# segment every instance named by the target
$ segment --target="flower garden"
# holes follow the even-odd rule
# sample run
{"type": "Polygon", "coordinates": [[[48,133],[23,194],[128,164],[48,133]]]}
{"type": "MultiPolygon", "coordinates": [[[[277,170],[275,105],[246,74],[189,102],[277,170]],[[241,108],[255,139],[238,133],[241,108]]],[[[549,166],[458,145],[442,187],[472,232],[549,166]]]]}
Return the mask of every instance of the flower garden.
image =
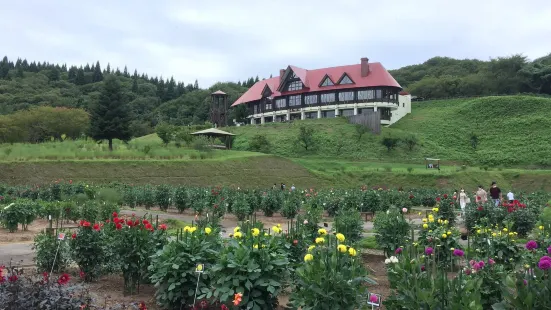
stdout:
{"type": "Polygon", "coordinates": [[[59,181],[43,186],[0,186],[0,216],[2,237],[24,233],[37,222],[44,223],[47,229],[33,236],[35,259],[33,268],[21,268],[14,262],[0,261],[0,309],[355,309],[370,308],[381,301],[381,307],[388,309],[551,309],[551,211],[548,193],[518,193],[519,200],[496,207],[490,204],[469,204],[462,215],[453,192],[424,189],[394,189],[372,188],[281,191],[214,187],[202,188],[179,186],[134,186],[126,184],[96,185],[59,181]],[[110,290],[126,297],[123,302],[93,291],[97,286],[112,278],[118,279],[118,286],[109,286],[110,290]],[[188,216],[189,222],[175,228],[167,219],[167,215],[188,216]],[[365,250],[364,241],[371,235],[376,239],[377,250],[365,250]]]}

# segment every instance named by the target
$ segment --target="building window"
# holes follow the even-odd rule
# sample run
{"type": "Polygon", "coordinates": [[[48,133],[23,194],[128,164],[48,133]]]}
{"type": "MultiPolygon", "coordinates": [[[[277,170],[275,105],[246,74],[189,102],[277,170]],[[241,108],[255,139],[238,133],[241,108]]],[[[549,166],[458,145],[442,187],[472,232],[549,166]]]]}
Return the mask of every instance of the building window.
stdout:
{"type": "Polygon", "coordinates": [[[354,100],[354,92],[352,91],[348,91],[350,92],[343,92],[339,93],[339,102],[352,101],[354,100]]]}
{"type": "Polygon", "coordinates": [[[333,86],[334,84],[329,77],[326,77],[322,84],[321,83],[322,88],[324,86],[333,86]]]}
{"type": "Polygon", "coordinates": [[[317,104],[318,102],[318,96],[316,95],[309,95],[305,96],[305,104],[308,105],[317,104]]]}
{"type": "Polygon", "coordinates": [[[341,110],[341,112],[339,114],[346,117],[349,116],[353,116],[354,114],[354,110],[352,109],[343,109],[345,110],[341,110]]]}
{"type": "Polygon", "coordinates": [[[390,108],[380,108],[381,112],[381,120],[385,120],[390,121],[391,119],[391,112],[390,108]]]}
{"type": "Polygon", "coordinates": [[[375,98],[378,99],[382,99],[382,91],[381,89],[377,89],[375,92],[375,98]]]}
{"type": "Polygon", "coordinates": [[[277,109],[278,108],[285,108],[286,106],[286,99],[284,98],[279,98],[281,99],[276,99],[275,104],[277,109]]]}
{"type": "Polygon", "coordinates": [[[341,85],[346,84],[353,84],[353,82],[349,77],[349,76],[345,74],[343,78],[341,80],[339,84],[341,85]]]}
{"type": "Polygon", "coordinates": [[[256,103],[253,107],[253,109],[254,113],[252,114],[258,114],[259,112],[259,105],[257,104],[256,103]]]}
{"type": "Polygon", "coordinates": [[[289,96],[289,106],[300,106],[301,104],[301,95],[297,95],[293,96],[289,96]]]}
{"type": "Polygon", "coordinates": [[[335,102],[335,93],[329,93],[325,94],[322,94],[321,97],[321,102],[324,103],[328,103],[335,102]]]}
{"type": "Polygon", "coordinates": [[[290,91],[301,90],[302,88],[302,82],[299,80],[295,81],[293,81],[288,84],[287,90],[290,91]]]}
{"type": "Polygon", "coordinates": [[[308,119],[317,119],[317,112],[306,112],[305,114],[305,118],[308,119]]]}
{"type": "Polygon", "coordinates": [[[358,100],[370,100],[374,99],[374,91],[372,90],[361,90],[363,91],[358,91],[358,100]]]}
{"type": "Polygon", "coordinates": [[[265,108],[267,110],[272,110],[272,103],[266,103],[265,108]]]}
{"type": "Polygon", "coordinates": [[[329,111],[322,111],[322,118],[334,118],[335,116],[335,111],[333,110],[329,111]]]}

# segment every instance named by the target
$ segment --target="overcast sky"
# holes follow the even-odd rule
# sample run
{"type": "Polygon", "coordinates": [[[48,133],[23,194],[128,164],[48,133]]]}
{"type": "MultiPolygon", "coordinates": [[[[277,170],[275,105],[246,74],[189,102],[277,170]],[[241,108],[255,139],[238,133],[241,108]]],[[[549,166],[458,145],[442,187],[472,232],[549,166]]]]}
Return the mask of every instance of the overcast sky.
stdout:
{"type": "Polygon", "coordinates": [[[127,66],[130,71],[137,69],[150,75],[174,76],[177,80],[191,83],[197,78],[201,87],[206,87],[217,81],[237,81],[253,76],[267,77],[271,74],[278,75],[279,69],[291,64],[308,69],[358,63],[363,55],[381,63],[389,70],[407,65],[421,63],[434,56],[486,59],[520,53],[532,59],[551,53],[551,0],[514,1],[510,0],[465,0],[461,1],[429,0],[398,0],[380,1],[360,0],[318,1],[292,0],[193,0],[168,1],[158,0],[99,0],[91,1],[69,0],[0,0],[0,53],[9,57],[81,65],[99,60],[103,68],[109,62],[113,68],[127,66]]]}

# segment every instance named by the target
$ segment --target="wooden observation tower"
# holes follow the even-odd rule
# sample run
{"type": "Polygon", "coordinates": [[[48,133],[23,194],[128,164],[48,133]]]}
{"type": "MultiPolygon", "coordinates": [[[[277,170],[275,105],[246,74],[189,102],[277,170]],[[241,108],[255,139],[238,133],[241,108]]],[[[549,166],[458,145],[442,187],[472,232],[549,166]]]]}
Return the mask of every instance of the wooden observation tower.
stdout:
{"type": "Polygon", "coordinates": [[[222,91],[219,90],[211,94],[211,100],[212,98],[210,113],[210,120],[215,127],[227,127],[227,111],[228,95],[222,91]]]}

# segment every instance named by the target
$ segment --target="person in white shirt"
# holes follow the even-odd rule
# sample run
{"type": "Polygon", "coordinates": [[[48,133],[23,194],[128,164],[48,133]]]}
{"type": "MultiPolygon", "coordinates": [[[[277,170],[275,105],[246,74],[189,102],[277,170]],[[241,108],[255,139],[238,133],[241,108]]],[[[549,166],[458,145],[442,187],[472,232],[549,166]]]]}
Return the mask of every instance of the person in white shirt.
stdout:
{"type": "Polygon", "coordinates": [[[459,201],[462,213],[463,216],[465,213],[465,208],[468,203],[470,203],[470,199],[466,193],[465,192],[463,188],[461,188],[459,196],[457,199],[459,201]]]}
{"type": "Polygon", "coordinates": [[[509,203],[513,203],[514,199],[514,193],[513,195],[512,191],[510,191],[507,193],[507,197],[509,201],[509,203]]]}

